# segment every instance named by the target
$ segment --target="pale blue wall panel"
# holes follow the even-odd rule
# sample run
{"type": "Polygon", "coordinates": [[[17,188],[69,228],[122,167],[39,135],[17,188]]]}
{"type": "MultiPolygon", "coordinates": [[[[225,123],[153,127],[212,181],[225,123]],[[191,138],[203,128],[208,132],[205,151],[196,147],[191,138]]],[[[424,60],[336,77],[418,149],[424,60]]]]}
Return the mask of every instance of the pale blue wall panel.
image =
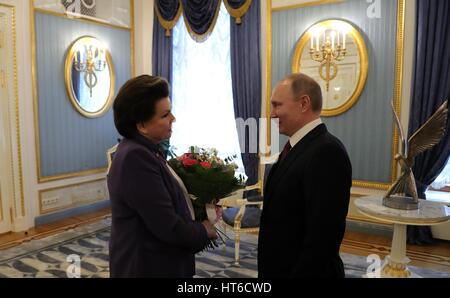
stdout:
{"type": "MultiPolygon", "coordinates": [[[[322,117],[330,131],[342,140],[348,150],[353,166],[353,179],[383,182],[389,182],[391,158],[392,134],[392,113],[389,102],[393,99],[394,91],[397,15],[397,0],[380,0],[381,18],[369,18],[366,14],[369,3],[359,0],[350,0],[342,3],[300,8],[273,12],[272,37],[272,87],[276,85],[277,81],[291,72],[291,63],[296,44],[303,33],[313,24],[319,21],[332,18],[343,19],[353,23],[364,38],[369,53],[369,72],[365,88],[358,101],[348,112],[335,117],[322,117]]],[[[280,141],[280,147],[284,146],[286,138],[282,137],[280,141]]]]}
{"type": "Polygon", "coordinates": [[[119,136],[114,126],[112,108],[102,117],[90,119],[83,116],[76,111],[72,105],[66,92],[64,80],[64,65],[66,52],[74,40],[84,35],[92,35],[102,41],[111,51],[116,77],[116,94],[121,85],[131,77],[130,54],[130,31],[68,19],[41,13],[35,14],[38,105],[40,142],[41,176],[50,176],[87,170],[107,166],[105,151],[115,144],[119,136]]]}

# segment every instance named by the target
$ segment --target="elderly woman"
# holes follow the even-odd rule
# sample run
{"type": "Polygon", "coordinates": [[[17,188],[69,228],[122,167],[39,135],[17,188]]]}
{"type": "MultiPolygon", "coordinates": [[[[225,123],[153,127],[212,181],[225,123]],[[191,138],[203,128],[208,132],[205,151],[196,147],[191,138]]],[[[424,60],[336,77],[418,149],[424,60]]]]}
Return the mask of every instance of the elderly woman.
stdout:
{"type": "Polygon", "coordinates": [[[171,137],[172,123],[176,120],[171,111],[171,104],[169,98],[169,87],[167,81],[159,77],[144,75],[130,80],[123,85],[118,94],[113,105],[115,125],[118,131],[124,138],[120,143],[114,156],[107,180],[112,209],[112,226],[110,242],[110,277],[192,277],[195,273],[195,253],[201,251],[209,240],[217,237],[214,227],[209,221],[197,222],[192,219],[192,215],[184,186],[169,167],[158,148],[158,143],[171,137]]]}

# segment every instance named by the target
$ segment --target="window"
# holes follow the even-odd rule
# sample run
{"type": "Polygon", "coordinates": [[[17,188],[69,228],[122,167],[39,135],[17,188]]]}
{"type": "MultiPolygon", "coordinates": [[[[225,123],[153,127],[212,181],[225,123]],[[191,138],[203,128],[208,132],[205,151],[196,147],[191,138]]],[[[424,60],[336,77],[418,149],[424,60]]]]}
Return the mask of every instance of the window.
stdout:
{"type": "Polygon", "coordinates": [[[242,163],[235,121],[232,90],[230,51],[230,17],[223,4],[222,5],[216,24],[208,39],[202,43],[197,43],[190,37],[182,17],[173,30],[173,88],[172,93],[173,113],[176,117],[172,137],[170,141],[176,154],[180,155],[188,150],[190,146],[197,146],[205,148],[215,147],[219,152],[219,156],[223,158],[233,155],[237,155],[235,162],[239,167],[238,171],[241,175],[245,172],[242,163]]]}
{"type": "Polygon", "coordinates": [[[426,193],[427,199],[441,202],[445,203],[450,204],[450,155],[446,166],[444,169],[436,179],[430,186],[426,193]]]}

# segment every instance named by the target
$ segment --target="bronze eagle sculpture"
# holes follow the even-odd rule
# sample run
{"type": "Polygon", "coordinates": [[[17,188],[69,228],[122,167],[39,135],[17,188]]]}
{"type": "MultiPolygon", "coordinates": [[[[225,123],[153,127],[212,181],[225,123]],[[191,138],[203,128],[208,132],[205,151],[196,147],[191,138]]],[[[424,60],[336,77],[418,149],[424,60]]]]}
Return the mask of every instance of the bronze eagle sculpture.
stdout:
{"type": "Polygon", "coordinates": [[[438,144],[444,135],[447,123],[448,111],[448,100],[446,100],[428,120],[408,139],[406,138],[399,119],[392,103],[391,104],[395,118],[395,122],[398,128],[400,135],[402,148],[400,153],[395,155],[395,159],[399,164],[401,168],[401,176],[390,186],[383,199],[383,205],[393,208],[410,210],[419,208],[419,201],[417,189],[414,176],[412,171],[412,167],[416,156],[438,144]]]}

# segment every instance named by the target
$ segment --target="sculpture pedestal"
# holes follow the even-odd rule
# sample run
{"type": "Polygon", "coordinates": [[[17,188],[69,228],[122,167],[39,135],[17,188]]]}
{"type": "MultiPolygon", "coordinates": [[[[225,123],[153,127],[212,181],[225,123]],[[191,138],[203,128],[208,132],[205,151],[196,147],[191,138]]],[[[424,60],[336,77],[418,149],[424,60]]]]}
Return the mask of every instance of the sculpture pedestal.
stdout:
{"type": "Polygon", "coordinates": [[[387,207],[382,204],[383,198],[380,196],[369,196],[354,200],[359,212],[368,217],[382,221],[394,224],[394,232],[392,242],[390,255],[386,257],[384,263],[380,269],[370,275],[387,278],[398,278],[421,277],[409,271],[407,264],[411,261],[406,255],[406,229],[407,225],[420,225],[427,226],[441,224],[447,222],[450,218],[450,208],[443,204],[423,200],[419,200],[419,209],[415,210],[405,210],[395,209],[387,207]]]}

